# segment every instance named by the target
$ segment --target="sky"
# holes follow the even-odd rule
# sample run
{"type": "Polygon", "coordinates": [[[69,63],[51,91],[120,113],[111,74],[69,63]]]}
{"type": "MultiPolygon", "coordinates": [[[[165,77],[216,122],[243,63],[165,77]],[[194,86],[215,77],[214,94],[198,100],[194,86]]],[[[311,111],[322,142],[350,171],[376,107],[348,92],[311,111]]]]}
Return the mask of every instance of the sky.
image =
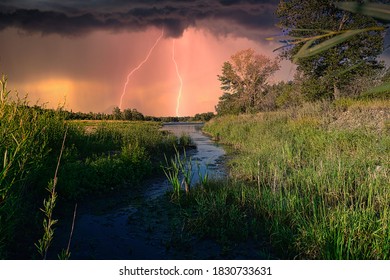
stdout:
{"type": "MultiPolygon", "coordinates": [[[[277,20],[274,14],[278,0],[201,0],[197,1],[181,0],[70,0],[66,1],[46,0],[2,0],[0,4],[0,72],[8,76],[8,88],[23,96],[27,94],[31,104],[43,104],[50,109],[63,105],[66,109],[74,111],[111,113],[115,106],[136,109],[145,115],[160,116],[189,116],[199,113],[214,111],[219,98],[222,94],[217,76],[221,73],[222,66],[236,51],[252,48],[258,53],[274,58],[278,54],[272,51],[281,45],[265,39],[281,32],[276,26],[277,20]]],[[[293,79],[293,67],[289,62],[283,61],[280,70],[271,78],[270,82],[293,79]]]]}

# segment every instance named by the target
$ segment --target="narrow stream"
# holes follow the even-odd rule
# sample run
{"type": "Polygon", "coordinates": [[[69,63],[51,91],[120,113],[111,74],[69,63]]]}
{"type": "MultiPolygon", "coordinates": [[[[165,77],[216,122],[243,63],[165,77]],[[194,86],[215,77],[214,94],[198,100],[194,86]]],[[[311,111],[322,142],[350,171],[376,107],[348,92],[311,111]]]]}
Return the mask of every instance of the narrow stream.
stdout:
{"type": "MultiPolygon", "coordinates": [[[[81,203],[78,206],[73,235],[70,248],[71,259],[196,259],[218,258],[218,253],[213,254],[219,250],[218,246],[212,242],[201,241],[194,238],[189,240],[188,236],[184,239],[172,234],[172,228],[177,228],[180,233],[181,221],[172,218],[177,216],[168,198],[164,196],[171,187],[166,177],[146,181],[143,187],[125,194],[119,194],[113,197],[97,199],[81,203]]],[[[191,158],[193,169],[193,184],[197,183],[199,173],[203,175],[207,172],[209,177],[218,177],[225,176],[225,169],[223,162],[224,150],[201,132],[202,124],[177,123],[164,125],[163,129],[170,131],[179,136],[186,132],[191,138],[197,147],[187,152],[187,158],[191,158]]],[[[69,237],[71,218],[65,223],[60,223],[56,228],[52,251],[58,253],[62,248],[66,248],[69,237]]],[[[53,252],[52,258],[58,258],[53,252]]]]}
{"type": "MultiPolygon", "coordinates": [[[[189,135],[196,147],[196,149],[191,149],[186,152],[186,157],[191,160],[192,170],[192,184],[199,182],[199,175],[203,176],[207,173],[209,177],[217,178],[219,177],[223,177],[227,174],[223,162],[223,157],[225,154],[224,150],[201,131],[203,124],[199,123],[168,123],[163,126],[163,130],[169,131],[178,137],[184,134],[189,135]]],[[[167,180],[162,181],[160,180],[152,182],[148,187],[145,193],[145,198],[149,199],[158,197],[166,193],[167,190],[171,188],[167,180]]]]}

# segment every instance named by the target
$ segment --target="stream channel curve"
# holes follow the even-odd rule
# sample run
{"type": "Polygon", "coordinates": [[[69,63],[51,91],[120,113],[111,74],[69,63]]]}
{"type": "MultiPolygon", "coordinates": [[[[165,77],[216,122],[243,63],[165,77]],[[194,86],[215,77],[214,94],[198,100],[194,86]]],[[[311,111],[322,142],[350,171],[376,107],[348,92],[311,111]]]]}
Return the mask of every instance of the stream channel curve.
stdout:
{"type": "MultiPolygon", "coordinates": [[[[70,247],[71,259],[95,259],[112,260],[119,259],[123,260],[130,259],[205,259],[218,258],[220,247],[213,242],[202,241],[195,238],[186,242],[180,242],[176,236],[172,236],[172,226],[180,227],[179,222],[172,219],[173,216],[177,216],[170,204],[169,198],[163,196],[172,188],[165,177],[147,180],[141,189],[132,190],[107,198],[99,198],[79,203],[70,247]]],[[[201,131],[203,124],[199,123],[165,123],[162,129],[169,131],[180,137],[183,133],[189,135],[197,148],[186,151],[186,157],[192,161],[192,186],[199,180],[198,174],[208,174],[209,178],[226,177],[226,172],[224,161],[225,151],[201,131]]],[[[58,253],[63,248],[67,248],[71,221],[71,216],[58,223],[55,233],[52,247],[49,251],[58,253]]],[[[49,255],[50,258],[57,259],[56,255],[49,255]]]]}

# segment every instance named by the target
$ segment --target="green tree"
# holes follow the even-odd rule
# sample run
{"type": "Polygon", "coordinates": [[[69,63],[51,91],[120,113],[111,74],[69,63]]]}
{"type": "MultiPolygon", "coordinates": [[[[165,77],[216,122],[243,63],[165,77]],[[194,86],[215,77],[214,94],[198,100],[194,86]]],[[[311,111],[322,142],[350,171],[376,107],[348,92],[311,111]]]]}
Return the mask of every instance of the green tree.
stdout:
{"type": "Polygon", "coordinates": [[[145,119],[143,114],[139,112],[135,109],[133,109],[132,112],[132,120],[143,120],[145,119]]]}
{"type": "Polygon", "coordinates": [[[132,110],[130,109],[124,109],[122,115],[123,115],[123,119],[126,120],[132,120],[133,118],[132,114],[132,110]]]}
{"type": "Polygon", "coordinates": [[[206,122],[210,120],[215,116],[213,112],[209,112],[205,113],[200,113],[195,115],[193,119],[195,121],[199,121],[206,122]]]}
{"type": "MultiPolygon", "coordinates": [[[[304,88],[307,88],[306,97],[312,100],[326,97],[335,98],[340,97],[347,86],[358,77],[362,76],[370,70],[383,67],[383,63],[377,61],[377,57],[383,52],[383,44],[384,32],[379,30],[370,30],[372,31],[362,32],[351,37],[346,41],[318,54],[296,60],[298,66],[297,70],[303,72],[306,77],[304,88]]],[[[375,27],[379,24],[372,18],[364,15],[351,13],[339,9],[333,4],[338,1],[330,0],[281,0],[277,10],[277,15],[280,20],[280,25],[284,27],[284,33],[292,37],[304,37],[313,38],[329,33],[329,30],[337,32],[375,27]]],[[[282,56],[292,60],[305,43],[303,42],[284,49],[282,56]]],[[[311,41],[311,47],[329,39],[329,37],[325,37],[320,39],[311,41]]]]}
{"type": "Polygon", "coordinates": [[[277,61],[260,54],[256,54],[253,49],[247,49],[238,52],[230,57],[232,58],[223,64],[222,71],[222,75],[218,75],[218,78],[221,83],[221,87],[223,93],[215,110],[220,114],[233,113],[247,113],[255,110],[258,103],[259,103],[266,92],[267,81],[270,76],[279,69],[279,65],[277,61]]]}
{"type": "Polygon", "coordinates": [[[236,93],[230,93],[224,92],[222,96],[220,98],[219,96],[219,101],[217,105],[216,104],[215,109],[218,115],[225,115],[230,114],[237,115],[245,111],[243,107],[240,106],[238,94],[236,93]]]}
{"type": "Polygon", "coordinates": [[[115,121],[116,120],[122,120],[123,117],[121,111],[119,107],[114,107],[113,110],[112,114],[115,121]]]}
{"type": "Polygon", "coordinates": [[[297,106],[302,103],[302,97],[300,91],[298,77],[296,77],[294,82],[292,81],[287,82],[281,81],[277,83],[270,86],[268,91],[269,91],[268,95],[270,98],[270,103],[268,106],[272,109],[285,108],[297,106]]]}

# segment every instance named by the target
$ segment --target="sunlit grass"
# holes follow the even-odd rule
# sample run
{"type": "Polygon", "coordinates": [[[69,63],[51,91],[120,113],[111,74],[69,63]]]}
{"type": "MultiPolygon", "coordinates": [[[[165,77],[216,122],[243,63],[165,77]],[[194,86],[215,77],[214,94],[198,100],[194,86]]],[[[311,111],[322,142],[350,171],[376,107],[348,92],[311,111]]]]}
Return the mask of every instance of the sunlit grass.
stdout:
{"type": "MultiPolygon", "coordinates": [[[[361,129],[347,130],[328,127],[327,114],[322,117],[313,110],[262,113],[255,116],[224,117],[213,120],[204,126],[206,131],[219,138],[221,142],[231,146],[237,153],[229,164],[233,180],[244,182],[245,187],[241,187],[247,195],[243,204],[243,196],[232,199],[234,205],[242,207],[241,212],[250,212],[262,224],[268,228],[273,244],[287,257],[319,259],[388,259],[390,244],[389,214],[390,188],[389,166],[390,160],[390,136],[384,133],[380,134],[361,129]]],[[[383,104],[367,103],[363,102],[350,105],[377,108],[383,104]]],[[[220,190],[222,197],[231,191],[225,187],[220,190]]]]}

